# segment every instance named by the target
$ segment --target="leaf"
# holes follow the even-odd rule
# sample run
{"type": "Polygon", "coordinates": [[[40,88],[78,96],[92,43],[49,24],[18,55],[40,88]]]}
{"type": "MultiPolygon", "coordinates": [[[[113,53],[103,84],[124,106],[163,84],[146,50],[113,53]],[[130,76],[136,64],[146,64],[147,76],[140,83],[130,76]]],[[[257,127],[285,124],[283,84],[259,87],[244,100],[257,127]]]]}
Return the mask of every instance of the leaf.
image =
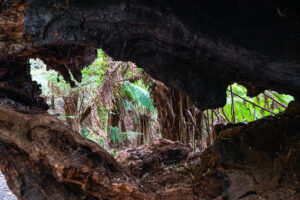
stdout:
{"type": "Polygon", "coordinates": [[[137,104],[150,110],[151,111],[155,110],[154,109],[154,108],[149,92],[141,87],[133,84],[127,81],[126,81],[122,89],[123,89],[123,92],[129,99],[130,100],[137,104]]]}

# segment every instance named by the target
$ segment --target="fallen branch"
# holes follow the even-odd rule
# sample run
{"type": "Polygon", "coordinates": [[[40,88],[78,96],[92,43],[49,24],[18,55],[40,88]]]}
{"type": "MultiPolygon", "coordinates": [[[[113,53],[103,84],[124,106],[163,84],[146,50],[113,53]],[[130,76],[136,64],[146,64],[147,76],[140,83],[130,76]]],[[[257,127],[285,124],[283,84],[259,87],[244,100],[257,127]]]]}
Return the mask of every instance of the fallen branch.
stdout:
{"type": "Polygon", "coordinates": [[[267,109],[255,103],[250,101],[245,98],[244,98],[237,94],[232,91],[231,91],[233,95],[237,96],[238,97],[251,104],[255,106],[260,108],[261,109],[266,111],[275,115],[277,113],[274,113],[274,112],[267,109]]]}
{"type": "Polygon", "coordinates": [[[216,115],[218,120],[222,122],[224,125],[225,123],[225,122],[222,116],[217,113],[216,110],[212,109],[212,110],[215,114],[216,115]]]}
{"type": "Polygon", "coordinates": [[[287,106],[285,104],[281,103],[275,99],[272,95],[266,92],[264,92],[266,96],[274,101],[281,106],[285,108],[287,108],[287,106]]]}
{"type": "Polygon", "coordinates": [[[226,114],[223,107],[221,109],[223,114],[228,122],[229,124],[230,122],[230,120],[226,114]]]}

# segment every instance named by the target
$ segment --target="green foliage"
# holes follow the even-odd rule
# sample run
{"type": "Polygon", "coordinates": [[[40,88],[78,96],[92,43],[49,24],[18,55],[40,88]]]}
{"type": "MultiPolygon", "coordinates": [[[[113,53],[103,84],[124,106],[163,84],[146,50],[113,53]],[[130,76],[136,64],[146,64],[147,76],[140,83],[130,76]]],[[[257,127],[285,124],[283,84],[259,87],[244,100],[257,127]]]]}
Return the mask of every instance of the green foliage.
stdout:
{"type": "Polygon", "coordinates": [[[82,137],[86,138],[90,135],[93,134],[84,127],[81,127],[81,133],[82,137]]]}
{"type": "Polygon", "coordinates": [[[110,126],[110,137],[112,142],[116,147],[118,144],[118,142],[122,143],[127,138],[126,135],[122,134],[119,129],[118,127],[114,127],[110,126]]]}
{"type": "MultiPolygon", "coordinates": [[[[286,106],[289,102],[293,100],[292,96],[281,94],[276,93],[278,92],[270,91],[266,91],[256,97],[251,98],[247,96],[247,89],[244,87],[235,83],[232,86],[232,90],[234,94],[233,99],[235,115],[235,122],[248,122],[267,116],[272,115],[272,112],[276,114],[280,112],[284,111],[284,107],[279,105],[281,104],[286,106]],[[262,109],[262,107],[266,109],[262,109]]],[[[227,102],[224,107],[225,115],[223,113],[221,114],[225,119],[226,114],[231,122],[233,121],[232,102],[232,98],[230,90],[230,85],[227,91],[227,102]]]]}
{"type": "MultiPolygon", "coordinates": [[[[152,111],[154,110],[154,106],[153,105],[152,100],[148,91],[140,86],[133,84],[127,81],[126,81],[123,86],[122,88],[122,92],[126,95],[129,100],[135,103],[140,106],[144,107],[150,111],[152,111]]],[[[129,102],[125,102],[128,104],[125,106],[129,107],[130,106],[129,102]]]]}
{"type": "MultiPolygon", "coordinates": [[[[102,50],[98,50],[98,54],[96,59],[90,66],[84,67],[82,71],[82,78],[81,82],[77,82],[70,72],[71,79],[75,82],[77,87],[71,88],[70,84],[65,81],[63,77],[53,70],[46,71],[46,66],[41,60],[37,59],[30,59],[31,69],[31,73],[32,79],[38,82],[41,86],[42,91],[42,95],[47,97],[54,96],[56,101],[63,102],[62,97],[69,97],[74,94],[78,94],[78,105],[77,112],[76,116],[67,116],[63,115],[67,118],[75,119],[76,118],[80,119],[80,116],[88,105],[87,104],[91,96],[96,94],[96,90],[98,89],[102,82],[104,78],[107,71],[107,65],[106,58],[102,50]]],[[[104,139],[101,137],[93,133],[88,131],[85,127],[82,127],[81,132],[82,136],[91,140],[102,146],[104,145],[104,139]]],[[[99,108],[98,113],[103,123],[104,129],[105,131],[107,128],[108,115],[105,108],[99,108]]]]}
{"type": "Polygon", "coordinates": [[[113,150],[109,151],[112,156],[117,157],[119,153],[116,149],[111,149],[113,150]]]}
{"type": "Polygon", "coordinates": [[[88,130],[84,127],[82,127],[81,132],[82,137],[89,139],[98,144],[99,146],[104,147],[105,141],[105,139],[100,136],[93,133],[88,130]]]}
{"type": "Polygon", "coordinates": [[[109,110],[107,108],[100,106],[99,106],[97,111],[100,119],[102,123],[102,128],[105,134],[107,135],[108,122],[108,118],[109,110]]]}
{"type": "MultiPolygon", "coordinates": [[[[157,115],[157,111],[153,104],[152,99],[150,95],[151,86],[150,83],[146,84],[143,80],[139,79],[133,83],[127,81],[123,84],[121,88],[122,94],[126,97],[122,102],[124,106],[127,110],[133,110],[135,113],[133,120],[133,121],[136,126],[139,122],[139,119],[142,115],[143,117],[148,116],[150,120],[149,122],[149,126],[153,125],[156,121],[158,116],[157,115]]],[[[134,135],[132,132],[130,135],[134,135]]]]}
{"type": "Polygon", "coordinates": [[[46,68],[46,66],[41,60],[37,59],[30,59],[29,61],[31,65],[31,70],[30,72],[32,79],[33,80],[40,84],[42,92],[42,95],[47,96],[51,94],[51,91],[48,84],[48,81],[57,81],[58,74],[56,71],[52,70],[47,71],[46,68]]]}
{"type": "Polygon", "coordinates": [[[82,79],[81,83],[77,83],[79,87],[84,87],[88,86],[93,87],[97,89],[101,84],[105,76],[105,74],[107,70],[107,65],[105,56],[102,50],[98,50],[98,55],[97,59],[93,62],[93,64],[87,67],[83,68],[82,73],[82,79]]]}
{"type": "Polygon", "coordinates": [[[135,137],[139,135],[143,135],[143,133],[132,131],[128,131],[123,133],[126,133],[127,137],[127,139],[131,141],[135,139],[135,137]]]}
{"type": "Polygon", "coordinates": [[[104,147],[105,141],[106,140],[102,137],[98,135],[94,134],[90,134],[87,138],[98,144],[99,146],[104,147]]]}
{"type": "MultiPolygon", "coordinates": [[[[56,92],[55,96],[67,96],[73,92],[79,92],[84,89],[89,91],[91,93],[100,86],[105,76],[107,69],[107,64],[105,56],[103,50],[98,50],[97,59],[89,66],[83,68],[82,73],[82,78],[81,82],[77,82],[73,77],[72,73],[70,73],[71,79],[75,82],[77,87],[71,88],[70,84],[65,81],[63,77],[53,70],[46,71],[46,66],[41,60],[37,59],[30,59],[31,67],[31,73],[32,79],[38,82],[42,87],[42,91],[44,96],[48,96],[52,94],[50,93],[56,92]],[[55,89],[61,91],[53,91],[51,84],[55,84],[55,89]]],[[[90,95],[85,95],[88,96],[90,95]]]]}
{"type": "Polygon", "coordinates": [[[118,146],[118,143],[121,143],[127,140],[127,139],[132,140],[137,136],[139,135],[143,135],[142,133],[131,131],[124,132],[120,132],[119,128],[117,127],[110,126],[110,134],[111,142],[115,145],[113,146],[118,146]]]}

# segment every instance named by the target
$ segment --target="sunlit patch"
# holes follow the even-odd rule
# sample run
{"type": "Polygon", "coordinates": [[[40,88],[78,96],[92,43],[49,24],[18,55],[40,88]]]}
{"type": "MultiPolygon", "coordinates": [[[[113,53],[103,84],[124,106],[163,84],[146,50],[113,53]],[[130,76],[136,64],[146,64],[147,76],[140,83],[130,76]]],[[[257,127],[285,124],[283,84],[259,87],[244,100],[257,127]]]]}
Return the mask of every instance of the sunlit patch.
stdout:
{"type": "Polygon", "coordinates": [[[144,81],[146,75],[141,68],[137,68],[133,63],[114,61],[110,58],[101,50],[99,50],[97,59],[89,66],[84,67],[82,71],[82,82],[77,82],[69,72],[71,79],[76,85],[76,87],[71,87],[60,74],[52,70],[47,71],[47,67],[42,60],[36,59],[30,59],[32,79],[40,84],[42,90],[42,94],[50,108],[48,112],[58,118],[65,123],[71,126],[73,130],[85,137],[95,142],[109,151],[116,156],[118,151],[115,150],[148,143],[150,139],[159,135],[157,126],[157,112],[150,94],[151,86],[151,82],[144,81]]]}
{"type": "Polygon", "coordinates": [[[202,111],[196,108],[189,99],[187,95],[172,89],[144,74],[142,69],[136,67],[133,63],[117,62],[107,58],[103,51],[98,51],[98,57],[92,65],[82,68],[82,82],[77,82],[71,75],[71,79],[77,84],[73,88],[56,72],[52,70],[47,71],[44,63],[40,60],[30,60],[32,78],[40,84],[42,89],[42,94],[51,108],[47,111],[72,127],[74,131],[102,146],[116,156],[119,150],[138,146],[149,143],[151,138],[162,137],[192,144],[194,151],[202,151],[208,146],[213,145],[215,137],[214,133],[216,124],[241,123],[247,123],[268,116],[273,116],[284,111],[290,101],[295,99],[291,96],[271,91],[265,91],[256,97],[252,98],[248,97],[246,88],[235,83],[227,88],[227,103],[224,107],[202,111]],[[168,138],[167,132],[175,138],[168,138]]]}
{"type": "Polygon", "coordinates": [[[290,102],[295,99],[292,96],[284,94],[280,94],[274,91],[267,90],[255,97],[251,98],[247,96],[247,89],[244,87],[235,83],[228,87],[227,92],[227,102],[225,106],[221,110],[221,114],[224,118],[225,122],[237,123],[238,122],[245,122],[245,123],[262,118],[266,116],[274,115],[284,111],[288,104],[290,102]],[[232,93],[230,92],[232,88],[232,93]]]}
{"type": "Polygon", "coordinates": [[[202,134],[201,138],[203,147],[202,150],[214,143],[215,135],[214,133],[216,125],[219,124],[226,125],[230,123],[233,124],[242,122],[243,123],[247,123],[256,120],[260,119],[267,116],[273,116],[279,113],[284,111],[289,103],[294,99],[292,96],[284,94],[280,94],[274,91],[267,90],[260,94],[256,97],[251,98],[247,96],[247,89],[244,87],[235,83],[228,87],[227,92],[227,102],[224,107],[202,111],[202,117],[199,118],[202,120],[195,119],[202,134]]]}

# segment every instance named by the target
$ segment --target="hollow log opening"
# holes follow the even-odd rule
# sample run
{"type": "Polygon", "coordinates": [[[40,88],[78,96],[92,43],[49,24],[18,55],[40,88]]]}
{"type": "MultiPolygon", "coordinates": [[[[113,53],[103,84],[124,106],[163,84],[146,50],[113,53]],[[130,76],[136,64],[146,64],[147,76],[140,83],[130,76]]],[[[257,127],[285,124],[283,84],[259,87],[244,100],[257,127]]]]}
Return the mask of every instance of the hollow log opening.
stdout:
{"type": "MultiPolygon", "coordinates": [[[[300,199],[300,137],[300,108],[298,103],[300,96],[300,5],[298,1],[271,0],[261,1],[257,0],[201,1],[175,1],[131,0],[125,1],[107,0],[0,0],[0,166],[10,188],[18,199],[207,199],[300,199]],[[98,47],[102,49],[115,60],[132,61],[156,79],[177,90],[170,95],[169,88],[157,90],[157,102],[163,101],[164,96],[176,104],[161,108],[175,110],[178,120],[173,121],[166,119],[159,124],[177,123],[171,126],[167,125],[162,135],[171,140],[161,139],[151,140],[148,145],[129,149],[121,153],[116,159],[97,144],[79,135],[80,129],[74,131],[55,117],[47,113],[49,107],[42,97],[40,87],[30,76],[30,58],[40,58],[47,66],[47,70],[54,69],[73,87],[82,80],[82,70],[96,59],[98,47]],[[214,109],[225,105],[227,87],[235,81],[247,88],[249,96],[255,96],[267,89],[292,95],[295,99],[284,112],[248,123],[238,123],[211,127],[208,149],[201,153],[193,152],[189,142],[196,132],[199,142],[202,138],[193,116],[207,118],[209,127],[209,115],[203,115],[202,111],[210,108],[214,109]],[[181,113],[183,107],[193,107],[192,111],[181,113]]],[[[120,118],[130,117],[130,113],[121,113],[122,104],[118,104],[103,97],[93,103],[107,105],[98,109],[87,108],[80,119],[73,119],[68,122],[85,120],[87,114],[96,119],[108,107],[120,115],[106,115],[100,126],[106,126],[108,122],[125,130],[128,125],[120,122],[120,118]]],[[[152,133],[147,124],[150,118],[145,115],[141,118],[139,129],[148,134],[138,138],[137,143],[145,142],[152,133]]],[[[107,70],[107,77],[123,77],[130,65],[119,67],[118,61],[116,66],[107,70]]],[[[99,89],[99,94],[119,92],[108,82],[99,89]]],[[[118,130],[112,128],[110,133],[118,130]]],[[[105,138],[106,133],[100,133],[105,138]]]]}

